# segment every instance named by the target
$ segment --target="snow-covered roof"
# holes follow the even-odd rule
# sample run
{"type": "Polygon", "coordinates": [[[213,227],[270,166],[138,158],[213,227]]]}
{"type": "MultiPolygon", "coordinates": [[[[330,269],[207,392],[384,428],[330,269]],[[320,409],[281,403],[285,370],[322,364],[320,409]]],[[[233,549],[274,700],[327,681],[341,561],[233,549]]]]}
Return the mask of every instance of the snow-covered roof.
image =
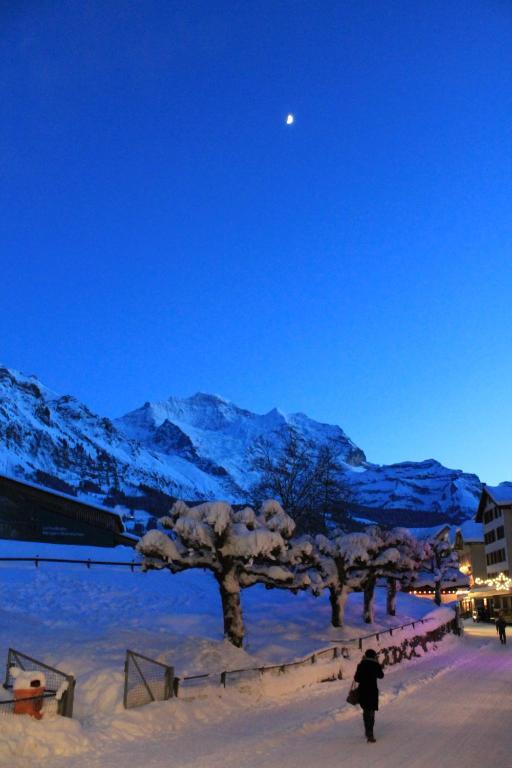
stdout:
{"type": "Polygon", "coordinates": [[[512,504],[512,482],[505,482],[493,487],[489,486],[485,486],[484,488],[494,501],[498,504],[512,504]]]}
{"type": "Polygon", "coordinates": [[[450,525],[446,524],[431,527],[413,528],[408,529],[414,537],[419,540],[423,540],[431,538],[441,538],[448,533],[449,540],[453,545],[457,533],[460,529],[464,543],[477,542],[483,542],[484,538],[483,528],[481,524],[472,520],[468,520],[458,525],[450,525]]]}
{"type": "Polygon", "coordinates": [[[475,518],[476,522],[481,522],[483,518],[483,513],[489,497],[497,506],[512,506],[512,482],[508,482],[504,482],[497,486],[490,486],[484,485],[482,491],[478,508],[475,518]]]}
{"type": "Polygon", "coordinates": [[[479,523],[472,520],[469,520],[458,526],[461,532],[464,543],[477,542],[484,542],[484,537],[483,526],[479,523]]]}
{"type": "Polygon", "coordinates": [[[436,525],[438,526],[426,527],[410,528],[408,529],[415,538],[419,540],[425,540],[431,538],[439,538],[451,530],[449,524],[436,525]]]}

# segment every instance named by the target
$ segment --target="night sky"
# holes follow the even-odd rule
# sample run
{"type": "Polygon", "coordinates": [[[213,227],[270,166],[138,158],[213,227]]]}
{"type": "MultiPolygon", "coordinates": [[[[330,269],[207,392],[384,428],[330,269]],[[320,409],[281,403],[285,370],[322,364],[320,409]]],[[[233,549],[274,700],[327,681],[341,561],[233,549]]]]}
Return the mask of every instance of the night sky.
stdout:
{"type": "Polygon", "coordinates": [[[1,269],[0,362],[39,378],[58,393],[73,393],[102,415],[117,416],[148,401],[200,391],[218,393],[253,411],[303,411],[315,419],[340,424],[371,460],[384,463],[433,457],[452,467],[476,472],[490,484],[512,478],[512,6],[508,0],[266,1],[173,0],[58,2],[0,2],[0,265],[1,269]],[[295,114],[295,124],[286,126],[287,113],[295,114]]]}

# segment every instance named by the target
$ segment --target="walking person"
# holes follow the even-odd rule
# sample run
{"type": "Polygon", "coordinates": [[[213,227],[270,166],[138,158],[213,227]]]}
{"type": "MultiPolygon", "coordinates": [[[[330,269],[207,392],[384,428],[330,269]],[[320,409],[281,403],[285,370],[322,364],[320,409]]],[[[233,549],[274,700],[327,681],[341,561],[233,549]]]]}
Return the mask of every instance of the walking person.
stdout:
{"type": "Polygon", "coordinates": [[[377,653],[372,649],[367,649],[363,658],[358,665],[354,679],[359,685],[358,689],[359,699],[359,703],[363,711],[363,718],[365,730],[365,734],[368,742],[373,743],[376,741],[374,734],[375,713],[378,709],[378,703],[379,693],[377,685],[377,679],[382,679],[384,675],[381,664],[377,661],[377,653]]]}
{"type": "Polygon", "coordinates": [[[501,644],[506,644],[506,622],[503,613],[500,613],[498,618],[496,621],[496,630],[499,635],[499,637],[501,644]]]}

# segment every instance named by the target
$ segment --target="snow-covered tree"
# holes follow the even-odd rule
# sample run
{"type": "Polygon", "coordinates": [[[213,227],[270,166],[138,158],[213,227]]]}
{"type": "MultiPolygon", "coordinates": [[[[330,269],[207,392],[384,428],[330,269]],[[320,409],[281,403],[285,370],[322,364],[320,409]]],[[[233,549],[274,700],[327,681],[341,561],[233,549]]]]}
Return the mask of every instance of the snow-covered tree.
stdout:
{"type": "Polygon", "coordinates": [[[157,530],[150,531],[139,541],[138,548],[145,558],[145,568],[167,568],[174,573],[193,568],[207,569],[213,573],[219,587],[223,613],[225,636],[236,646],[240,647],[243,641],[244,629],[240,598],[241,589],[260,582],[270,587],[294,589],[305,588],[309,582],[304,570],[296,573],[293,566],[303,561],[309,550],[308,542],[289,543],[296,525],[275,500],[263,502],[257,514],[250,506],[236,512],[227,502],[209,502],[190,508],[182,501],[175,502],[168,516],[160,519],[160,523],[170,534],[157,530]]]}
{"type": "Polygon", "coordinates": [[[361,589],[363,593],[363,615],[365,623],[374,623],[374,604],[375,588],[379,578],[393,574],[397,565],[400,561],[401,555],[394,543],[388,539],[387,532],[376,526],[371,526],[363,533],[354,533],[345,535],[340,542],[341,551],[350,563],[348,567],[348,576],[352,583],[357,585],[357,590],[361,589]]]}
{"type": "Polygon", "coordinates": [[[443,583],[450,582],[455,582],[460,578],[461,574],[459,570],[459,560],[457,552],[453,548],[449,538],[449,533],[447,532],[441,536],[431,537],[427,542],[428,549],[422,567],[432,578],[434,585],[434,600],[437,605],[441,605],[441,590],[443,583]]]}
{"type": "Polygon", "coordinates": [[[334,627],[342,627],[344,622],[344,612],[347,599],[351,591],[360,587],[360,579],[354,571],[355,564],[362,566],[364,561],[359,550],[360,541],[357,534],[345,534],[340,531],[335,531],[330,538],[320,534],[312,539],[312,549],[310,557],[313,561],[313,567],[316,571],[316,579],[310,578],[311,584],[310,588],[313,592],[328,589],[331,608],[331,622],[334,627]]]}
{"type": "Polygon", "coordinates": [[[396,596],[399,586],[409,586],[413,583],[424,560],[429,551],[425,544],[414,537],[408,529],[397,527],[383,534],[389,547],[393,547],[399,552],[399,559],[390,564],[389,568],[384,570],[382,575],[387,579],[387,597],[386,604],[387,614],[394,616],[396,612],[396,596]]]}
{"type": "Polygon", "coordinates": [[[337,530],[329,537],[320,534],[314,537],[306,537],[312,547],[301,561],[308,569],[309,587],[315,595],[327,588],[331,606],[331,624],[336,627],[343,626],[346,601],[351,591],[362,591],[364,596],[364,617],[367,622],[373,621],[373,603],[375,586],[379,580],[385,579],[387,583],[387,610],[390,615],[395,615],[397,586],[411,584],[424,556],[424,546],[414,538],[407,529],[397,528],[386,530],[374,526],[361,533],[346,533],[337,530]]]}

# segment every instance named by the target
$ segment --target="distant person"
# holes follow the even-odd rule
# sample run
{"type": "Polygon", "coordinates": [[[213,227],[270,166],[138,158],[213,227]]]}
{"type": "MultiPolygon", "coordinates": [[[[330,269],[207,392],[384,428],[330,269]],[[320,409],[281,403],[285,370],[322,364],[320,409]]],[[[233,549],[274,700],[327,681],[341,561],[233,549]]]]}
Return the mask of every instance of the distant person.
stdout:
{"type": "Polygon", "coordinates": [[[375,713],[378,709],[378,703],[379,693],[377,685],[377,679],[382,679],[384,675],[382,667],[378,661],[376,652],[372,649],[367,649],[363,658],[357,667],[354,679],[359,685],[358,691],[359,695],[359,703],[363,711],[363,719],[367,741],[371,743],[375,743],[374,731],[375,713]]]}
{"type": "Polygon", "coordinates": [[[503,613],[500,613],[498,618],[496,621],[496,630],[499,635],[499,637],[501,644],[506,644],[506,622],[503,613]]]}

